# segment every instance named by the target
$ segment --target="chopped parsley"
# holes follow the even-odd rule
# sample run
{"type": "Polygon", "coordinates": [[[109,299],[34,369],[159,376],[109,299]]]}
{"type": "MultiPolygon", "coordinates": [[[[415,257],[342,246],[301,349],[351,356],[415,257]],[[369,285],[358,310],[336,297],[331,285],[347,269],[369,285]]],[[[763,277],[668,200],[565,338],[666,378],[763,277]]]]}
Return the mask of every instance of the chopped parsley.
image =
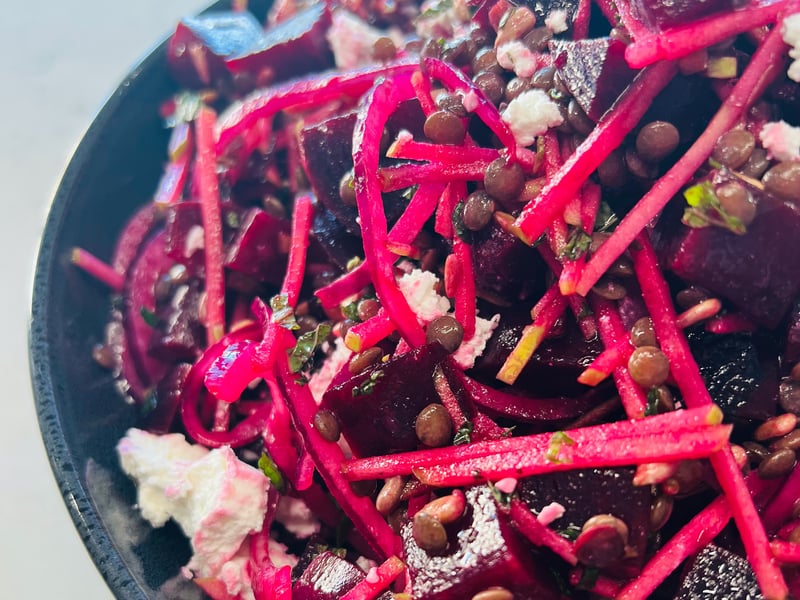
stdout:
{"type": "Polygon", "coordinates": [[[576,442],[563,431],[557,431],[552,434],[546,454],[546,461],[553,463],[562,463],[566,461],[559,458],[559,454],[563,445],[574,445],[576,442]]]}
{"type": "Polygon", "coordinates": [[[458,429],[455,434],[453,441],[453,445],[460,445],[469,444],[471,441],[471,435],[474,429],[474,423],[470,421],[464,421],[458,429]]]}
{"type": "Polygon", "coordinates": [[[307,369],[311,368],[315,352],[327,338],[331,332],[331,325],[323,323],[318,325],[314,330],[303,334],[298,338],[296,343],[289,353],[289,365],[292,373],[298,373],[307,369]]]}
{"type": "Polygon", "coordinates": [[[263,452],[257,463],[260,470],[265,474],[272,484],[279,492],[283,493],[286,488],[285,479],[275,463],[267,453],[263,452]]]}
{"type": "Polygon", "coordinates": [[[378,380],[384,376],[384,372],[381,370],[376,370],[371,373],[361,385],[355,386],[352,390],[352,396],[355,397],[369,395],[373,392],[378,380]]]}
{"type": "Polygon", "coordinates": [[[282,327],[291,330],[299,329],[293,310],[288,301],[288,296],[285,294],[279,294],[272,297],[269,302],[273,312],[272,321],[282,327]]]}
{"type": "Polygon", "coordinates": [[[686,225],[693,228],[702,228],[710,226],[717,226],[728,230],[738,235],[746,234],[746,227],[740,219],[727,213],[716,194],[712,182],[705,181],[694,185],[685,190],[683,194],[689,207],[685,209],[682,222],[686,225]]]}
{"type": "Polygon", "coordinates": [[[571,231],[566,244],[560,255],[560,259],[576,260],[585,255],[589,250],[591,245],[592,239],[582,228],[578,227],[571,231]]]}

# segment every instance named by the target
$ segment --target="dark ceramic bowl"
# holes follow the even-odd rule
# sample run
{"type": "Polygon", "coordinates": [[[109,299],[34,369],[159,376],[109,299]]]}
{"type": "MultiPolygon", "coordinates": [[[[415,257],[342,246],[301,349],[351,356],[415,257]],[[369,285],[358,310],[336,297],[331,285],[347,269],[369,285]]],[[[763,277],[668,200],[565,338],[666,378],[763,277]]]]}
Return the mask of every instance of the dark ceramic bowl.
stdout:
{"type": "Polygon", "coordinates": [[[112,301],[107,288],[67,264],[70,249],[76,245],[108,260],[120,229],[136,208],[150,201],[166,157],[167,132],[158,114],[159,104],[177,89],[169,76],[164,43],[129,74],[98,115],[73,156],[54,198],[42,240],[35,275],[29,343],[31,372],[41,432],[59,487],[80,535],[111,590],[120,599],[187,597],[195,593],[178,585],[180,568],[191,557],[188,543],[174,523],[153,531],[134,510],[135,489],[118,467],[114,446],[126,430],[137,422],[136,408],[124,402],[110,373],[94,363],[91,356],[92,346],[101,341],[112,301]]]}

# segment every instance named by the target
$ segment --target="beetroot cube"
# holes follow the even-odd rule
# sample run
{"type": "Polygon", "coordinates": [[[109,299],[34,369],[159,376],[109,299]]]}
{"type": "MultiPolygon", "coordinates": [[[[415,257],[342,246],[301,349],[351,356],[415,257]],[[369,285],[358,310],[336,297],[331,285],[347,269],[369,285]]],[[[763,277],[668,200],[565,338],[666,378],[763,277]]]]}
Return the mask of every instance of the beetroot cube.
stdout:
{"type": "MultiPolygon", "coordinates": [[[[294,584],[292,590],[292,600],[337,600],[354,587],[365,578],[365,573],[356,566],[331,552],[326,551],[317,555],[309,564],[294,584]]],[[[385,592],[377,600],[391,600],[392,596],[389,592],[385,592]]]]}
{"type": "Polygon", "coordinates": [[[663,29],[685,24],[714,13],[731,9],[744,3],[738,0],[632,0],[631,7],[635,16],[649,27],[656,29],[663,29]]]}
{"type": "Polygon", "coordinates": [[[535,557],[534,552],[520,540],[512,529],[506,516],[499,512],[488,486],[478,486],[466,490],[467,507],[465,516],[448,526],[449,545],[442,553],[431,554],[417,545],[412,534],[412,523],[407,523],[401,530],[405,558],[411,581],[412,594],[415,600],[452,600],[469,598],[491,586],[501,586],[513,592],[515,598],[544,600],[560,598],[552,576],[535,557]]]}
{"type": "Polygon", "coordinates": [[[260,209],[254,208],[246,214],[238,231],[228,250],[225,262],[225,267],[252,277],[260,281],[264,281],[278,285],[282,282],[287,256],[280,252],[278,247],[280,234],[289,234],[289,225],[287,221],[279,219],[260,209]]]}
{"type": "Polygon", "coordinates": [[[680,588],[675,596],[675,600],[688,600],[696,598],[727,598],[758,599],[763,598],[751,566],[747,560],[731,552],[712,544],[703,549],[690,563],[689,570],[684,578],[680,588]]]}
{"type": "Polygon", "coordinates": [[[448,355],[439,343],[419,347],[412,351],[389,360],[353,377],[344,383],[329,389],[324,395],[322,405],[335,413],[341,425],[342,432],[356,457],[380,455],[417,449],[419,443],[415,431],[416,417],[428,404],[441,402],[433,384],[433,374],[435,367],[448,355]]]}
{"type": "MultiPolygon", "coordinates": [[[[742,236],[719,227],[693,228],[681,226],[667,235],[669,239],[664,256],[665,266],[686,281],[703,287],[727,299],[760,324],[768,328],[775,328],[787,313],[800,288],[800,254],[793,251],[800,233],[800,207],[750,187],[750,192],[757,204],[757,215],[742,236]]],[[[717,173],[713,180],[714,185],[726,182],[727,178],[717,173]]]]}

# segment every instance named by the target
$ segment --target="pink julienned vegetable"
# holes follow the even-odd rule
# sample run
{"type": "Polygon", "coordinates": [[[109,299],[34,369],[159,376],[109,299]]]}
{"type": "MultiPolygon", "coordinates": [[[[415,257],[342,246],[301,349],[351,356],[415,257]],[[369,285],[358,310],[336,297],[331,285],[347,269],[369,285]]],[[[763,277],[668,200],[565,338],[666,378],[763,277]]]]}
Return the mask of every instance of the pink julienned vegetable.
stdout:
{"type": "MultiPolygon", "coordinates": [[[[241,506],[200,525],[199,540],[243,528],[240,546],[224,556],[194,557],[184,572],[215,600],[309,597],[439,599],[499,596],[556,600],[567,590],[574,597],[690,597],[693,577],[702,576],[708,598],[734,598],[738,583],[705,574],[692,558],[704,551],[723,573],[738,552],[749,566],[742,584],[751,597],[785,600],[796,583],[799,470],[800,259],[788,246],[800,233],[800,173],[793,130],[800,124],[800,91],[789,51],[798,41],[799,2],[757,0],[742,6],[614,0],[526,3],[500,0],[395,4],[283,1],[256,17],[238,2],[236,10],[186,19],[175,34],[188,56],[171,48],[170,65],[179,81],[200,86],[163,100],[162,113],[173,130],[151,204],[139,210],[122,230],[110,260],[100,251],[76,248],[69,261],[123,298],[114,305],[105,343],[92,354],[112,370],[144,414],[137,426],[156,435],[181,432],[192,445],[236,454],[234,464],[258,483],[247,498],[267,497],[265,513],[244,526],[241,506]],[[276,57],[291,57],[298,70],[290,81],[276,57]]],[[[239,489],[226,473],[203,476],[191,490],[166,485],[164,499],[239,489]]],[[[172,474],[188,467],[163,461],[172,474]]]]}

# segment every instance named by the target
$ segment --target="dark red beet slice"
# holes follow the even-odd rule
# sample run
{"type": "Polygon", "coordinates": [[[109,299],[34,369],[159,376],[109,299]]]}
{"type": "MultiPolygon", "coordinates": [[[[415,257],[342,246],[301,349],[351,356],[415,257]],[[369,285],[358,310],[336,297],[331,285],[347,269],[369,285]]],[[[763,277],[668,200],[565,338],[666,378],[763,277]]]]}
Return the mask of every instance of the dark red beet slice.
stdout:
{"type": "Polygon", "coordinates": [[[489,225],[472,234],[472,254],[477,288],[489,298],[496,296],[505,300],[524,300],[542,292],[541,281],[543,284],[546,267],[538,252],[520,241],[516,236],[506,232],[492,220],[489,225]]]}
{"type": "MultiPolygon", "coordinates": [[[[568,471],[524,479],[519,484],[520,498],[533,510],[538,512],[551,503],[556,501],[565,508],[564,516],[552,523],[551,528],[555,530],[573,530],[576,534],[588,519],[598,514],[610,514],[625,522],[629,530],[629,546],[639,554],[632,562],[639,565],[643,562],[648,532],[650,508],[650,492],[647,486],[635,487],[632,483],[634,470],[629,468],[568,471]]],[[[616,568],[623,566],[617,563],[616,568]]]]}
{"type": "Polygon", "coordinates": [[[691,349],[710,394],[712,398],[728,416],[743,419],[766,419],[775,415],[778,386],[778,363],[775,350],[766,348],[765,344],[757,345],[752,335],[748,333],[717,335],[700,330],[691,333],[688,337],[691,349]]]}
{"type": "Polygon", "coordinates": [[[790,313],[787,330],[785,351],[783,357],[786,364],[790,367],[800,361],[800,301],[796,301],[790,313]]]}
{"type": "Polygon", "coordinates": [[[182,363],[177,365],[163,377],[156,387],[155,392],[147,400],[153,404],[142,408],[145,413],[139,426],[152,432],[161,433],[168,433],[171,429],[179,405],[181,393],[185,379],[191,369],[191,365],[187,363],[182,363]]]}
{"type": "Polygon", "coordinates": [[[258,45],[264,34],[261,26],[252,14],[244,12],[212,12],[195,16],[188,16],[181,20],[169,42],[167,53],[168,62],[173,74],[180,83],[189,87],[199,87],[210,84],[228,75],[224,60],[228,57],[242,55],[258,45]]]}
{"type": "Polygon", "coordinates": [[[204,267],[203,235],[201,209],[199,201],[184,201],[171,206],[167,211],[165,231],[166,232],[165,249],[167,256],[176,262],[184,265],[191,274],[203,273],[204,267]]]}
{"type": "Polygon", "coordinates": [[[625,44],[619,40],[608,37],[601,38],[571,41],[558,40],[549,43],[554,57],[554,63],[567,87],[588,116],[597,122],[632,80],[636,71],[629,68],[624,58],[625,44]]]}
{"type": "Polygon", "coordinates": [[[119,273],[126,273],[137,256],[144,243],[151,234],[161,217],[154,204],[150,203],[145,205],[134,214],[124,227],[117,241],[110,265],[119,273]]]}
{"type": "MultiPolygon", "coordinates": [[[[668,240],[663,257],[665,266],[686,281],[703,287],[729,300],[760,324],[771,329],[776,327],[787,313],[800,288],[800,254],[792,251],[800,232],[800,207],[778,199],[767,193],[751,188],[750,192],[757,204],[757,214],[744,235],[738,235],[718,227],[697,229],[681,226],[666,234],[668,240]]],[[[729,181],[728,177],[718,173],[712,178],[715,185],[729,181]]]]}
{"type": "MultiPolygon", "coordinates": [[[[578,396],[591,389],[578,383],[577,378],[602,350],[602,344],[597,339],[586,341],[571,316],[567,316],[564,321],[564,333],[558,337],[546,338],[534,354],[516,381],[515,386],[531,395],[541,397],[578,396]]],[[[531,323],[529,310],[515,307],[502,312],[498,327],[489,341],[483,355],[477,359],[475,367],[470,372],[471,376],[485,382],[496,382],[497,373],[520,338],[523,328],[531,323]]]]}
{"type": "Polygon", "coordinates": [[[317,204],[312,225],[312,238],[316,243],[317,248],[311,247],[310,250],[320,250],[328,260],[345,272],[348,262],[355,257],[363,257],[363,245],[360,238],[348,232],[342,222],[337,219],[334,214],[323,206],[317,204]]]}
{"type": "Polygon", "coordinates": [[[352,378],[343,384],[329,389],[324,395],[322,405],[335,412],[341,425],[342,432],[357,457],[373,456],[417,449],[419,443],[415,431],[415,419],[423,408],[429,404],[441,402],[433,385],[433,371],[447,354],[440,344],[436,343],[423,346],[390,360],[352,378]],[[370,382],[374,384],[372,391],[365,394],[364,384],[370,382]]]}
{"type": "Polygon", "coordinates": [[[286,254],[280,252],[279,247],[280,234],[288,234],[291,228],[287,220],[277,218],[258,208],[253,208],[246,213],[236,234],[228,249],[224,264],[226,268],[245,274],[258,280],[278,285],[282,282],[287,258],[286,254]]]}
{"type": "Polygon", "coordinates": [[[276,80],[294,77],[333,66],[333,58],[325,34],[330,27],[331,17],[327,2],[310,3],[307,8],[280,23],[260,32],[260,36],[246,48],[227,56],[225,63],[232,73],[244,71],[255,73],[268,69],[276,80]]]}
{"type": "MultiPolygon", "coordinates": [[[[316,555],[294,584],[292,590],[292,600],[337,600],[365,578],[365,573],[356,566],[328,551],[316,555]]],[[[392,596],[388,591],[379,596],[377,600],[391,600],[392,596]]]]}
{"type": "Polygon", "coordinates": [[[123,352],[122,375],[131,385],[131,395],[138,400],[143,400],[149,389],[163,377],[167,369],[164,364],[149,356],[147,352],[153,329],[142,316],[142,309],[154,313],[156,307],[155,296],[155,283],[172,267],[172,261],[165,256],[165,234],[159,231],[145,246],[139,256],[131,266],[123,295],[123,322],[125,337],[125,348],[123,352]],[[135,371],[135,376],[127,376],[131,371],[135,371]],[[138,384],[135,389],[134,382],[138,384]]]}
{"type": "Polygon", "coordinates": [[[688,572],[675,596],[675,600],[692,600],[696,598],[758,599],[763,598],[751,567],[747,560],[731,552],[711,544],[707,546],[691,561],[688,572]]]}
{"type": "Polygon", "coordinates": [[[699,18],[718,12],[731,9],[746,3],[739,0],[632,0],[630,3],[634,16],[651,28],[662,29],[688,23],[699,18]]]}
{"type": "Polygon", "coordinates": [[[401,532],[405,558],[409,572],[413,597],[417,600],[452,600],[469,598],[491,586],[501,586],[513,592],[515,598],[544,600],[560,597],[552,576],[536,561],[535,554],[521,542],[509,524],[506,516],[499,513],[488,485],[466,489],[467,507],[465,517],[447,526],[449,545],[442,553],[431,554],[417,546],[412,533],[412,523],[406,523],[401,532]]]}
{"type": "Polygon", "coordinates": [[[199,308],[202,295],[197,285],[182,285],[176,289],[172,301],[157,311],[157,315],[159,319],[159,327],[153,331],[148,353],[159,360],[169,363],[184,362],[192,362],[199,356],[206,342],[205,328],[200,319],[199,308]]]}

